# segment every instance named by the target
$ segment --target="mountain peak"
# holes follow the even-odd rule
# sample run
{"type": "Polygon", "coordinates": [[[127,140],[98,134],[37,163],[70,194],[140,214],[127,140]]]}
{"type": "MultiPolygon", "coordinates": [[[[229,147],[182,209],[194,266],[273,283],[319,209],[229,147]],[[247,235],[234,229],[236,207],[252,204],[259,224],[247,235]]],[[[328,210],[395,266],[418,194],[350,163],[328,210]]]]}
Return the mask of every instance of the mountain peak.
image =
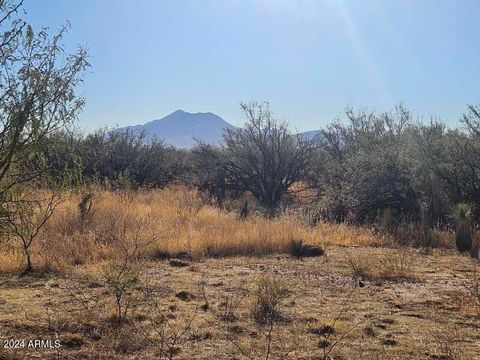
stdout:
{"type": "Polygon", "coordinates": [[[191,113],[179,109],[160,119],[154,120],[142,125],[138,125],[126,128],[145,133],[147,139],[157,138],[162,139],[167,143],[179,147],[189,148],[194,147],[196,139],[213,144],[217,144],[222,141],[224,130],[233,126],[214,113],[209,112],[205,113],[191,113]]]}
{"type": "Polygon", "coordinates": [[[163,119],[169,116],[175,115],[176,116],[199,116],[197,117],[206,116],[212,116],[220,118],[219,116],[211,112],[194,112],[194,113],[186,111],[182,109],[179,109],[168,115],[161,119],[163,119]]]}
{"type": "Polygon", "coordinates": [[[191,114],[181,109],[179,109],[170,114],[171,115],[176,115],[191,114]]]}

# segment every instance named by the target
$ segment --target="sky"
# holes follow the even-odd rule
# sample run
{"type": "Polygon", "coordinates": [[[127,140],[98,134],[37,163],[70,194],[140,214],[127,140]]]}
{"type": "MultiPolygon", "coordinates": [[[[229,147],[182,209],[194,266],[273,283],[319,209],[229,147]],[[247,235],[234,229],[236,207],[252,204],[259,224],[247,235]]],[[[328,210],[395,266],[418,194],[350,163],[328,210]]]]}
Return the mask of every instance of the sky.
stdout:
{"type": "Polygon", "coordinates": [[[96,0],[25,0],[26,18],[37,29],[46,26],[53,32],[68,20],[72,27],[65,39],[65,48],[73,50],[80,44],[88,49],[91,66],[86,75],[82,93],[86,99],[86,105],[79,117],[79,127],[87,131],[106,126],[120,126],[140,124],[162,117],[178,109],[190,112],[213,112],[236,126],[245,122],[239,106],[240,101],[268,101],[276,115],[290,122],[299,131],[317,129],[342,116],[346,107],[385,111],[402,102],[414,115],[423,119],[438,118],[455,127],[468,104],[480,102],[479,83],[480,73],[480,0],[408,0],[96,0]]]}

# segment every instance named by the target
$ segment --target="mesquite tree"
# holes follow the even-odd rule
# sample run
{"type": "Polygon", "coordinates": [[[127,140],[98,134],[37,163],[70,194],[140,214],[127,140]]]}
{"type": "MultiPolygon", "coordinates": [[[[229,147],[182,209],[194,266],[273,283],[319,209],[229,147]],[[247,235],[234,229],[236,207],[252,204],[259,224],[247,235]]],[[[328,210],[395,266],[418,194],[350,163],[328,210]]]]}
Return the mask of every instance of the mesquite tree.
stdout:
{"type": "Polygon", "coordinates": [[[28,183],[44,174],[49,165],[40,158],[43,144],[50,135],[72,123],[85,102],[82,98],[77,96],[77,90],[88,63],[86,49],[80,48],[73,54],[66,53],[62,44],[62,40],[69,26],[65,26],[57,33],[50,37],[46,28],[36,32],[20,17],[23,11],[22,2],[0,1],[0,201],[5,202],[10,190],[16,186],[28,183]]]}
{"type": "Polygon", "coordinates": [[[63,177],[64,173],[53,174],[48,172],[50,166],[43,156],[46,144],[52,135],[65,128],[75,120],[84,103],[83,98],[77,96],[77,89],[82,80],[82,76],[88,64],[86,51],[80,47],[73,55],[66,53],[61,42],[68,28],[67,24],[59,32],[51,36],[46,28],[37,32],[22,19],[23,10],[21,1],[0,0],[0,212],[1,230],[8,238],[12,236],[21,240],[21,245],[27,261],[26,271],[32,271],[30,250],[41,229],[52,215],[59,200],[58,194],[54,191],[44,198],[38,198],[42,192],[41,187],[48,187],[46,180],[59,179],[63,177]]]}
{"type": "Polygon", "coordinates": [[[313,149],[313,142],[300,135],[293,135],[289,130],[287,124],[276,120],[271,111],[268,103],[242,103],[241,107],[247,118],[247,122],[244,128],[227,129],[224,136],[224,148],[226,161],[225,165],[227,178],[237,186],[239,190],[251,192],[262,206],[266,209],[269,216],[273,216],[284,195],[290,191],[293,184],[305,178],[309,168],[309,159],[313,149]]]}

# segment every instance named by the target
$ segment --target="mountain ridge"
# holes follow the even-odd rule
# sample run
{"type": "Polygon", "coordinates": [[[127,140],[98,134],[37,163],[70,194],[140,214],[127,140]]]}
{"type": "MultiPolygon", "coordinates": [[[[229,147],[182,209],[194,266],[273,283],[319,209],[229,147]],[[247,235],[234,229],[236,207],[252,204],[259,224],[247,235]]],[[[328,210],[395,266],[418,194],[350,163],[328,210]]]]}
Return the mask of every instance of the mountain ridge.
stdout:
{"type": "Polygon", "coordinates": [[[155,138],[162,139],[167,143],[179,147],[190,148],[195,145],[195,138],[213,144],[220,143],[224,129],[235,127],[213,112],[204,112],[190,113],[180,109],[162,118],[153,120],[144,124],[137,125],[120,128],[120,130],[143,131],[147,140],[155,138]]]}
{"type": "MultiPolygon", "coordinates": [[[[191,148],[195,146],[195,138],[213,145],[221,143],[223,138],[223,133],[225,129],[233,129],[235,127],[216,114],[211,112],[202,112],[192,113],[179,109],[159,119],[155,119],[144,124],[123,127],[118,130],[124,131],[127,130],[135,132],[143,132],[147,141],[156,138],[161,139],[167,143],[174,146],[184,148],[191,148]]],[[[310,139],[320,131],[311,130],[299,134],[304,134],[310,139]]]]}

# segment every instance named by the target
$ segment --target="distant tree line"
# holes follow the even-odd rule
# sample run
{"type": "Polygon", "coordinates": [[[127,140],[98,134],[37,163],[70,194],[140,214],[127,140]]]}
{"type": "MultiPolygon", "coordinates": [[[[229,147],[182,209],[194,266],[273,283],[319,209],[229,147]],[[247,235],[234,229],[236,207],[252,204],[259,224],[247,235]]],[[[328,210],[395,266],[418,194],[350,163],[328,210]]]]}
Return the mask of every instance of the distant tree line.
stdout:
{"type": "Polygon", "coordinates": [[[52,176],[67,171],[74,175],[70,177],[70,185],[96,184],[113,188],[162,188],[175,181],[187,181],[187,177],[190,172],[189,154],[186,150],[176,149],[160,140],[152,140],[146,141],[144,134],[128,130],[124,131],[101,129],[86,135],[69,132],[60,132],[51,137],[51,141],[44,149],[43,157],[49,162],[52,176]]]}
{"type": "Polygon", "coordinates": [[[120,188],[125,187],[139,188],[164,187],[172,183],[180,183],[195,187],[213,197],[221,207],[226,197],[237,197],[246,192],[250,192],[269,216],[273,216],[291,197],[291,193],[307,190],[315,194],[315,204],[321,216],[332,221],[359,223],[372,223],[387,211],[393,218],[408,222],[417,222],[423,219],[432,225],[441,225],[449,221],[452,207],[459,203],[471,204],[475,219],[480,216],[480,107],[469,106],[462,120],[462,128],[450,129],[442,122],[432,121],[426,124],[416,121],[402,105],[390,112],[380,113],[347,109],[345,121],[337,120],[327,126],[314,138],[293,134],[285,122],[277,120],[266,103],[241,104],[247,120],[244,127],[225,130],[223,145],[215,146],[200,142],[191,150],[177,149],[159,140],[146,141],[143,134],[130,131],[102,130],[83,136],[62,132],[50,136],[51,142],[44,146],[43,158],[49,163],[53,175],[69,169],[76,169],[74,183],[96,183],[120,188]]]}

